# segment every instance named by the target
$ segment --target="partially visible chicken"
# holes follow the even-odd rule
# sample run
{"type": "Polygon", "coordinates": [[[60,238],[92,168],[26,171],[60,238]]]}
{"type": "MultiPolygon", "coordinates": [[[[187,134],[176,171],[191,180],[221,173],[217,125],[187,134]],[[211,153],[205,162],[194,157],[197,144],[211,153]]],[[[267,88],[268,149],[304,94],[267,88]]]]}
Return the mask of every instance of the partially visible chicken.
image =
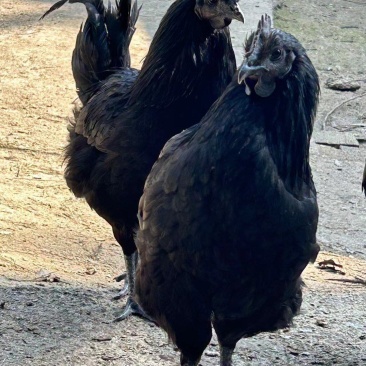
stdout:
{"type": "Polygon", "coordinates": [[[317,74],[303,47],[292,35],[271,27],[270,17],[266,16],[259,22],[257,31],[247,42],[244,62],[223,94],[207,113],[201,122],[169,140],[147,179],[139,207],[140,228],[137,233],[136,242],[140,256],[136,279],[136,301],[168,334],[181,351],[181,365],[190,366],[198,365],[201,355],[211,339],[211,322],[215,329],[219,340],[222,366],[232,365],[232,355],[238,339],[266,331],[271,331],[288,326],[299,311],[302,300],[302,281],[300,275],[308,263],[315,260],[319,249],[316,240],[318,213],[316,194],[309,164],[309,145],[319,96],[319,82],[317,74]]]}
{"type": "MultiPolygon", "coordinates": [[[[224,90],[234,74],[236,67],[228,26],[233,19],[245,21],[236,0],[178,0],[173,3],[162,20],[152,42],[140,73],[130,69],[128,62],[111,71],[109,57],[104,60],[103,45],[110,46],[112,42],[105,42],[110,33],[108,19],[104,14],[101,1],[91,0],[94,6],[83,0],[88,10],[88,20],[85,26],[83,36],[79,34],[74,54],[73,69],[80,97],[84,104],[76,123],[70,130],[70,143],[65,151],[67,164],[65,176],[68,185],[77,197],[84,197],[92,208],[111,225],[115,237],[123,249],[126,261],[128,285],[133,293],[136,256],[136,247],[134,241],[134,229],[137,223],[136,213],[145,180],[166,141],[173,135],[198,122],[224,90]],[[85,29],[91,16],[94,27],[85,29]]],[[[119,319],[123,319],[133,312],[140,312],[131,296],[119,319]]],[[[121,0],[117,5],[116,20],[129,19],[128,13],[119,10],[127,0],[121,0]]],[[[123,56],[129,49],[122,46],[109,53],[112,59],[123,56]]]]}
{"type": "MultiPolygon", "coordinates": [[[[68,128],[70,135],[70,143],[66,149],[66,158],[68,162],[65,172],[66,182],[76,197],[85,197],[90,189],[87,185],[94,182],[99,184],[92,175],[92,165],[97,163],[98,157],[104,159],[103,139],[116,127],[105,115],[114,115],[127,104],[131,89],[137,78],[139,71],[130,67],[131,60],[129,46],[135,31],[135,27],[140,11],[137,4],[137,0],[116,0],[116,6],[112,6],[110,0],[106,9],[102,0],[60,0],[51,7],[41,18],[43,18],[66,3],[83,3],[86,8],[88,17],[84,25],[80,27],[72,57],[72,70],[79,98],[82,104],[75,107],[74,112],[75,121],[68,128]],[[91,108],[97,109],[91,111],[93,119],[86,124],[85,121],[91,108]]],[[[129,284],[134,273],[137,257],[134,255],[125,257],[127,276],[124,286],[119,292],[115,299],[119,299],[129,293],[129,284]]],[[[113,230],[114,234],[118,235],[117,231],[113,230]]],[[[120,275],[121,280],[126,275],[120,275]]]]}

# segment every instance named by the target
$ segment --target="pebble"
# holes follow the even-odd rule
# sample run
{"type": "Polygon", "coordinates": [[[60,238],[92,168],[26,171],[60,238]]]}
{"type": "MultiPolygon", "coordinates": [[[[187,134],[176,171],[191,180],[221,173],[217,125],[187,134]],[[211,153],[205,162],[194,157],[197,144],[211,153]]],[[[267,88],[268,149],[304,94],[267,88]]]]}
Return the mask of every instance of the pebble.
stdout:
{"type": "Polygon", "coordinates": [[[219,352],[215,351],[206,351],[205,354],[206,356],[211,357],[219,357],[219,352]]]}
{"type": "Polygon", "coordinates": [[[325,86],[330,89],[344,91],[355,91],[359,89],[360,89],[361,85],[356,81],[346,78],[330,78],[326,81],[325,86]]]}

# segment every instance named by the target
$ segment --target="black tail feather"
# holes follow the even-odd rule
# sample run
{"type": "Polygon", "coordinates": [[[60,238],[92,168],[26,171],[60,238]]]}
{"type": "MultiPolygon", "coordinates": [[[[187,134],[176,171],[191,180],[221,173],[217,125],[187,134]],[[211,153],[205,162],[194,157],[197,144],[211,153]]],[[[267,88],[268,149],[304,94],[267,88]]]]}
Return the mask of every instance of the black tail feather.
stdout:
{"type": "Polygon", "coordinates": [[[85,5],[88,15],[86,22],[81,28],[77,36],[72,58],[72,69],[79,97],[84,105],[96,91],[100,82],[104,80],[118,68],[126,67],[130,67],[130,59],[129,46],[134,32],[140,9],[137,5],[137,0],[116,0],[114,7],[109,1],[107,9],[103,6],[103,0],[60,0],[51,7],[41,18],[42,19],[53,11],[59,8],[67,2],[72,3],[82,3],[85,5]]]}
{"type": "Polygon", "coordinates": [[[116,0],[116,5],[114,8],[109,0],[107,12],[105,14],[105,20],[109,38],[112,62],[111,67],[113,68],[126,67],[130,67],[130,61],[129,46],[135,30],[135,25],[137,21],[141,7],[137,8],[137,2],[129,0],[116,0]]]}
{"type": "Polygon", "coordinates": [[[44,19],[46,16],[55,10],[56,10],[64,5],[68,0],[61,0],[59,1],[53,5],[52,5],[50,9],[43,14],[39,19],[40,20],[44,19]]]}
{"type": "Polygon", "coordinates": [[[84,104],[88,101],[93,94],[99,82],[108,76],[111,62],[111,58],[107,31],[103,14],[100,14],[97,8],[92,3],[86,3],[85,5],[88,13],[88,17],[83,28],[81,28],[77,36],[75,47],[72,57],[72,69],[79,97],[84,104]]]}
{"type": "Polygon", "coordinates": [[[43,19],[52,12],[58,9],[63,6],[67,1],[71,4],[76,3],[81,3],[85,5],[89,3],[93,4],[97,9],[100,14],[104,14],[104,9],[103,0],[61,0],[56,3],[50,7],[50,9],[43,14],[40,18],[39,20],[43,19]]]}

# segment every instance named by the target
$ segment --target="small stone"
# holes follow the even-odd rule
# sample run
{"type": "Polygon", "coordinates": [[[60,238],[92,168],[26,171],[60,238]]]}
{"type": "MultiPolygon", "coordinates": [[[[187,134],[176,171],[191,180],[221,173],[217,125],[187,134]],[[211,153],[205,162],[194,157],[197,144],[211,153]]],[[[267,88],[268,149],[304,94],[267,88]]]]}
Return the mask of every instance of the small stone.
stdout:
{"type": "Polygon", "coordinates": [[[216,351],[206,351],[205,354],[206,356],[211,357],[219,357],[219,353],[216,351]]]}
{"type": "Polygon", "coordinates": [[[316,325],[317,325],[324,328],[327,327],[327,323],[323,320],[317,319],[316,321],[316,325]]]}
{"type": "Polygon", "coordinates": [[[289,348],[288,351],[289,353],[295,356],[297,356],[301,353],[300,352],[294,349],[289,348]]]}
{"type": "Polygon", "coordinates": [[[330,78],[326,81],[325,86],[330,89],[344,91],[354,91],[358,90],[361,86],[357,81],[355,81],[345,78],[330,78]]]}
{"type": "Polygon", "coordinates": [[[87,275],[93,275],[97,272],[95,268],[87,268],[85,272],[87,275]]]}

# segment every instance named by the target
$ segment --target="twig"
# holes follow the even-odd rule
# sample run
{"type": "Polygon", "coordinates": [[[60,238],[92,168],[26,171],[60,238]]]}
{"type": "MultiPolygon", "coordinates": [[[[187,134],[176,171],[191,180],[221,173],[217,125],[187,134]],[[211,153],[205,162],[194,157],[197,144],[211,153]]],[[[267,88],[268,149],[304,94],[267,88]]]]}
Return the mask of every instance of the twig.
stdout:
{"type": "Polygon", "coordinates": [[[360,98],[366,96],[366,93],[362,93],[364,94],[357,95],[351,98],[344,101],[335,107],[329,112],[328,113],[324,119],[323,123],[322,124],[322,130],[324,130],[326,125],[326,123],[331,114],[332,114],[339,108],[345,104],[349,102],[358,98],[360,98]]]}
{"type": "Polygon", "coordinates": [[[334,279],[328,279],[326,280],[333,281],[349,283],[357,284],[361,284],[366,286],[366,280],[362,279],[358,277],[353,278],[355,279],[344,279],[340,278],[334,279]]]}
{"type": "Polygon", "coordinates": [[[95,337],[91,338],[92,341],[101,342],[107,342],[112,340],[112,337],[110,336],[98,336],[100,337],[95,337]]]}
{"type": "Polygon", "coordinates": [[[366,127],[366,124],[356,124],[352,125],[336,126],[331,126],[341,132],[346,132],[351,131],[357,128],[364,127],[366,127]]]}
{"type": "Polygon", "coordinates": [[[348,2],[349,2],[360,5],[364,5],[366,4],[362,3],[350,0],[342,0],[348,2]]]}
{"type": "Polygon", "coordinates": [[[107,361],[112,361],[117,360],[122,358],[124,356],[114,356],[106,355],[102,355],[101,358],[102,360],[107,361]]]}
{"type": "Polygon", "coordinates": [[[349,129],[361,127],[366,127],[366,124],[362,124],[363,123],[359,124],[354,124],[339,126],[335,126],[333,127],[340,130],[345,129],[349,129]]]}
{"type": "Polygon", "coordinates": [[[319,266],[322,267],[326,267],[328,265],[336,266],[342,268],[344,267],[340,264],[334,263],[336,262],[332,259],[327,259],[325,260],[324,260],[318,263],[319,266]]]}

